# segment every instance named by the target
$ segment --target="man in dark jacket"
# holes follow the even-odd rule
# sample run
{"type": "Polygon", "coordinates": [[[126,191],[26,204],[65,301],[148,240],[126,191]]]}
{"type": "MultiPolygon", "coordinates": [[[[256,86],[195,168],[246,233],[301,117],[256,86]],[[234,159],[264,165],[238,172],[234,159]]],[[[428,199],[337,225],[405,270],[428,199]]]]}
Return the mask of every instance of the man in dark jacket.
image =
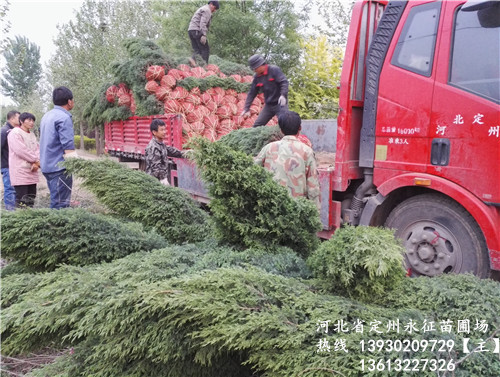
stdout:
{"type": "Polygon", "coordinates": [[[7,112],[7,121],[1,129],[1,171],[4,189],[4,205],[7,210],[15,210],[15,197],[16,195],[15,190],[10,181],[9,166],[9,152],[8,141],[7,137],[11,130],[15,127],[19,127],[20,125],[19,120],[20,112],[15,110],[7,112]]]}
{"type": "Polygon", "coordinates": [[[284,110],[288,110],[287,101],[289,84],[287,79],[279,67],[267,64],[264,58],[257,53],[249,58],[249,66],[255,73],[252,84],[247,96],[244,109],[242,113],[243,118],[250,116],[250,106],[258,93],[263,92],[264,96],[265,105],[252,127],[264,126],[269,122],[273,116],[277,115],[284,110]]]}
{"type": "Polygon", "coordinates": [[[170,185],[170,174],[169,157],[174,157],[183,158],[183,152],[171,146],[167,146],[164,142],[166,135],[166,127],[165,122],[159,119],[153,119],[150,125],[150,129],[153,135],[153,137],[147,146],[145,150],[146,173],[158,179],[164,185],[170,185]]]}
{"type": "Polygon", "coordinates": [[[200,55],[206,63],[208,63],[210,50],[207,38],[208,29],[209,29],[212,16],[212,13],[219,9],[219,1],[209,1],[207,5],[201,7],[196,11],[191,20],[188,28],[188,32],[191,42],[193,50],[193,56],[189,59],[192,66],[196,65],[195,58],[196,55],[200,55]]]}

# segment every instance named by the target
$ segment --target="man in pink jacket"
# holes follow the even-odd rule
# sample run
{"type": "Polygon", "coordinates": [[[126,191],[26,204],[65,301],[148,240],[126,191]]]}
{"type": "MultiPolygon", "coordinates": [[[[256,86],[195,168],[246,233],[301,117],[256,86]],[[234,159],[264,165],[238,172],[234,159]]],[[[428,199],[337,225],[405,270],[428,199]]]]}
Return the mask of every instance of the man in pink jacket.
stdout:
{"type": "Polygon", "coordinates": [[[8,134],[9,157],[9,170],[11,183],[16,192],[16,207],[22,207],[26,206],[33,207],[36,194],[36,186],[39,180],[39,175],[38,170],[40,166],[39,155],[39,144],[32,130],[35,123],[35,116],[30,113],[22,113],[19,117],[20,127],[14,129],[8,134]]]}

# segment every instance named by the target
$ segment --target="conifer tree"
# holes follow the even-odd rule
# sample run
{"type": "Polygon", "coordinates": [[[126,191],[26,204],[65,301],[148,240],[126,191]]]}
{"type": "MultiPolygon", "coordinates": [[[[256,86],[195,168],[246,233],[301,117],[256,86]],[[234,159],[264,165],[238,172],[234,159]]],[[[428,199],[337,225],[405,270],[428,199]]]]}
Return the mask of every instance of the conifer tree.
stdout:
{"type": "Polygon", "coordinates": [[[3,53],[6,62],[6,66],[2,72],[5,79],[1,79],[1,89],[3,94],[9,97],[15,102],[19,104],[35,90],[38,82],[42,76],[42,69],[40,61],[40,48],[35,44],[29,41],[26,37],[17,36],[13,39],[9,39],[7,45],[6,49],[3,53]]]}

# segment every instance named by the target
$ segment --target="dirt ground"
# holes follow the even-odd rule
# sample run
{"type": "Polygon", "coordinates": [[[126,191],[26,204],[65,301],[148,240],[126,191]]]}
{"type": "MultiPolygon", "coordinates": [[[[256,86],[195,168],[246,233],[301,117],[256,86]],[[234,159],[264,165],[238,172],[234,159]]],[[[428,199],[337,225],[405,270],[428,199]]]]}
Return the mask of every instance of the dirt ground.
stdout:
{"type": "MultiPolygon", "coordinates": [[[[71,202],[71,207],[91,207],[96,205],[97,201],[93,195],[93,194],[81,187],[82,180],[73,176],[73,184],[71,202]]],[[[39,172],[39,182],[37,185],[37,194],[34,207],[37,208],[50,208],[50,196],[46,180],[40,170],[39,172]]],[[[99,158],[96,155],[83,150],[77,150],[77,153],[80,157],[88,159],[95,159],[99,158]]],[[[3,207],[3,180],[0,184],[0,196],[2,200],[2,209],[3,207]]]]}

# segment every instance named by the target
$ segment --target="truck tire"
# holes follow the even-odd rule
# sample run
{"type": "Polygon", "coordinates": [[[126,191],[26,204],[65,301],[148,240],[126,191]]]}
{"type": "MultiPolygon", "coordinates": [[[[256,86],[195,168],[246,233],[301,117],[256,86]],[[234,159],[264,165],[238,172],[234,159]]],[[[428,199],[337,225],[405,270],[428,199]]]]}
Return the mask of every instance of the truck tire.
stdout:
{"type": "Polygon", "coordinates": [[[490,273],[488,251],[482,232],[474,219],[462,206],[450,199],[436,194],[424,194],[407,199],[394,208],[387,219],[385,226],[395,229],[395,235],[402,239],[406,251],[405,262],[407,268],[411,269],[411,276],[434,276],[445,273],[471,273],[482,278],[488,277],[490,273]]]}

